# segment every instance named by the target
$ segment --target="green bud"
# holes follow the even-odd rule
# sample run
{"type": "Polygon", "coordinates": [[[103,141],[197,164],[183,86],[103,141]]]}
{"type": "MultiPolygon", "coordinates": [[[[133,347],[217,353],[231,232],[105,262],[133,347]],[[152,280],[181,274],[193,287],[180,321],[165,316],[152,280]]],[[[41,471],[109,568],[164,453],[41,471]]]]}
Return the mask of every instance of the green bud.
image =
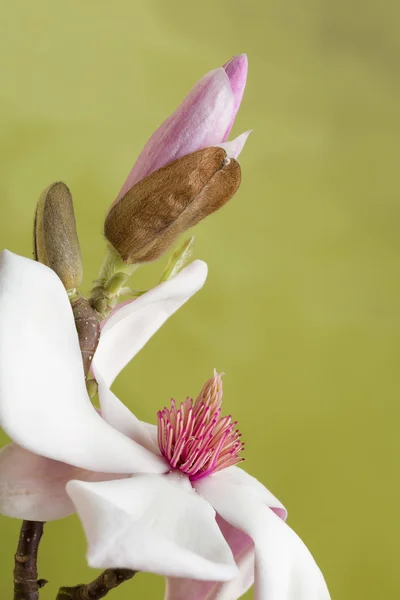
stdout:
{"type": "Polygon", "coordinates": [[[71,193],[66,185],[61,182],[56,182],[44,190],[39,199],[36,210],[34,226],[34,254],[36,260],[48,266],[56,272],[67,289],[77,288],[81,283],[83,275],[82,262],[71,193]]]}

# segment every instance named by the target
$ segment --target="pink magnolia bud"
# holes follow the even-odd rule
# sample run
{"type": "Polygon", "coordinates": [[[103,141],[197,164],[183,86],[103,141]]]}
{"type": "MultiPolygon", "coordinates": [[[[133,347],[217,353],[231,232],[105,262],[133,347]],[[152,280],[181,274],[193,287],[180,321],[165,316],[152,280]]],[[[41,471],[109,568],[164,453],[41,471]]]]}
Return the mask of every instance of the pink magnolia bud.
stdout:
{"type": "Polygon", "coordinates": [[[234,57],[227,62],[223,67],[229,79],[234,97],[234,108],[230,125],[229,126],[222,141],[226,141],[234,122],[235,118],[240,106],[246,85],[248,66],[247,54],[243,54],[234,57]]]}
{"type": "Polygon", "coordinates": [[[248,134],[243,134],[233,142],[234,148],[231,154],[229,145],[226,141],[240,106],[246,84],[247,70],[247,56],[244,54],[234,57],[223,66],[207,73],[192,89],[178,108],[156,131],[148,141],[132,169],[119,194],[116,201],[126,194],[137,182],[156,170],[181,157],[207,147],[220,145],[224,143],[223,147],[232,158],[236,158],[244,145],[248,134]]]}

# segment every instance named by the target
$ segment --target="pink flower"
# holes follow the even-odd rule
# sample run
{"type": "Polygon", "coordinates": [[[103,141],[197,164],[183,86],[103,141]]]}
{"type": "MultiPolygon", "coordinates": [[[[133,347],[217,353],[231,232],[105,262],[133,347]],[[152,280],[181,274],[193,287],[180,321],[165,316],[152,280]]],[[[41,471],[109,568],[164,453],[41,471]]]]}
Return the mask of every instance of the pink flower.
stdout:
{"type": "Polygon", "coordinates": [[[71,308],[63,285],[52,270],[34,261],[4,251],[0,256],[0,423],[13,442],[0,453],[0,509],[3,514],[30,520],[48,520],[65,516],[77,510],[87,536],[89,565],[101,568],[119,567],[164,574],[167,578],[166,600],[237,600],[254,582],[256,600],[330,600],[322,574],[302,541],[285,523],[286,511],[280,502],[260,483],[237,466],[242,446],[235,422],[221,415],[222,387],[217,375],[206,385],[196,402],[187,399],[179,409],[173,404],[159,413],[159,427],[139,421],[110,390],[111,383],[122,368],[172,313],[203,285],[207,266],[197,260],[173,278],[113,314],[104,327],[93,365],[98,383],[102,417],[95,410],[87,395],[78,340],[71,308]]]}
{"type": "Polygon", "coordinates": [[[250,132],[244,133],[231,143],[227,143],[227,139],[240,106],[246,84],[247,72],[247,56],[244,54],[234,57],[222,67],[213,70],[206,74],[193,88],[178,108],[156,131],[147,142],[123,186],[116,200],[120,198],[136,183],[154,171],[183,156],[210,146],[222,146],[231,158],[237,158],[241,151],[250,132]]]}

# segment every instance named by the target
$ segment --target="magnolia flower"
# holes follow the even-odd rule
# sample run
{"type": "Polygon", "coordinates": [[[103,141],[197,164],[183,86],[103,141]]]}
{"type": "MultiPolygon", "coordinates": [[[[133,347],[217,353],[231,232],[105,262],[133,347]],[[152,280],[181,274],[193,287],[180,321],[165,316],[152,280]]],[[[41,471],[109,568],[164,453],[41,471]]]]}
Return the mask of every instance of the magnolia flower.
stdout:
{"type": "Polygon", "coordinates": [[[64,517],[77,510],[88,539],[88,562],[92,567],[105,568],[119,567],[164,574],[167,578],[166,600],[237,600],[254,582],[256,600],[328,600],[329,596],[324,580],[310,553],[295,533],[285,524],[286,512],[281,503],[258,481],[236,466],[240,460],[241,442],[231,418],[221,416],[221,380],[217,375],[205,386],[195,404],[188,398],[179,409],[173,404],[158,413],[158,427],[141,422],[111,392],[110,385],[118,373],[161,324],[203,284],[206,274],[205,264],[197,261],[174,278],[116,312],[105,325],[92,366],[99,384],[101,415],[92,407],[86,392],[79,346],[70,305],[62,284],[50,268],[4,251],[0,258],[0,423],[13,442],[0,453],[0,509],[5,515],[32,520],[47,520],[64,517]]]}
{"type": "MultiPolygon", "coordinates": [[[[213,70],[208,73],[197,83],[174,113],[160,126],[150,138],[141,153],[128,176],[116,200],[120,199],[136,183],[151,173],[174,160],[203,148],[214,146],[220,146],[224,148],[241,102],[246,84],[248,64],[246,54],[234,57],[222,67],[213,70]]],[[[234,140],[229,147],[229,154],[233,159],[238,157],[250,132],[246,132],[234,140]]]]}

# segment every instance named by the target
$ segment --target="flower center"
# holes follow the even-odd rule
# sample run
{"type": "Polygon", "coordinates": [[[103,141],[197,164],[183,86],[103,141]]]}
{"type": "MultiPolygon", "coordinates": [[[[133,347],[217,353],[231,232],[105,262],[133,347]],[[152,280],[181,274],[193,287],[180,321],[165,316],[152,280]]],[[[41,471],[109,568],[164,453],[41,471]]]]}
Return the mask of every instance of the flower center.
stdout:
{"type": "Polygon", "coordinates": [[[242,434],[236,429],[237,421],[232,422],[231,416],[221,417],[221,399],[213,397],[209,394],[201,394],[194,403],[189,397],[177,408],[172,398],[170,408],[165,408],[157,413],[158,421],[158,444],[162,455],[166,458],[173,469],[177,469],[185,474],[193,481],[200,479],[243,460],[239,455],[245,445],[240,440],[242,434]]]}

